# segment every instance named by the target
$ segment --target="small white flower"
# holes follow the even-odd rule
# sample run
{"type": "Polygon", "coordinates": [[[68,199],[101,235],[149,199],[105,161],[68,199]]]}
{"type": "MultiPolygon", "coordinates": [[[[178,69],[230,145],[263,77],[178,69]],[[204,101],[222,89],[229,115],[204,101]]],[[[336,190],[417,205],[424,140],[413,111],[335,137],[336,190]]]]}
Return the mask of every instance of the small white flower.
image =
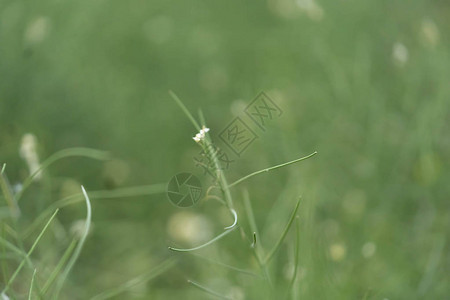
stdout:
{"type": "Polygon", "coordinates": [[[402,66],[406,64],[409,58],[409,53],[408,49],[403,43],[397,42],[393,45],[392,57],[394,61],[397,65],[402,66]]]}
{"type": "Polygon", "coordinates": [[[197,143],[202,141],[203,139],[204,141],[205,135],[208,131],[209,132],[210,129],[205,127],[204,125],[203,128],[199,131],[201,132],[197,133],[195,137],[192,138],[197,142],[197,143]]]}
{"type": "MultiPolygon", "coordinates": [[[[22,138],[21,145],[19,151],[20,154],[27,164],[29,169],[30,175],[35,173],[40,169],[40,164],[39,157],[37,151],[37,139],[35,135],[30,133],[26,133],[22,138]]],[[[33,180],[37,181],[41,179],[42,175],[41,170],[34,176],[33,180]]]]}

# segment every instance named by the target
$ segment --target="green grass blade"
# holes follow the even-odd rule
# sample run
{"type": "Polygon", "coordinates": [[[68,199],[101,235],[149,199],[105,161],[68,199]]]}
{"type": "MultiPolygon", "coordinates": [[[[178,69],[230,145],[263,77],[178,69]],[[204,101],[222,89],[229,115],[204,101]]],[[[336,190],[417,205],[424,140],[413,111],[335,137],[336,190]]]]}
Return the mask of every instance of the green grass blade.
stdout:
{"type": "Polygon", "coordinates": [[[117,287],[107,291],[105,291],[91,298],[91,300],[102,300],[111,298],[120,294],[139,284],[145,283],[165,272],[171,268],[176,264],[176,260],[172,258],[173,259],[168,259],[161,263],[157,266],[148,272],[132,279],[121,285],[117,287]]]}
{"type": "Polygon", "coordinates": [[[191,280],[188,280],[188,283],[192,284],[192,285],[206,293],[219,298],[222,299],[232,299],[230,298],[225,296],[208,288],[203,286],[198,283],[195,282],[191,280]]]}
{"type": "Polygon", "coordinates": [[[197,254],[192,253],[188,253],[191,255],[197,258],[213,264],[215,264],[228,269],[244,274],[253,276],[258,277],[259,275],[251,271],[244,269],[239,268],[223,263],[219,261],[202,256],[197,254]]]}
{"type": "Polygon", "coordinates": [[[59,299],[59,294],[66,279],[69,273],[73,267],[80,254],[85,242],[90,229],[91,223],[91,206],[89,198],[83,186],[81,186],[82,191],[85,198],[87,214],[86,219],[85,225],[85,229],[82,236],[79,241],[75,249],[73,254],[70,258],[64,270],[59,278],[56,288],[55,292],[54,299],[59,299]]]}
{"type": "Polygon", "coordinates": [[[11,213],[11,216],[14,218],[18,217],[20,213],[19,209],[17,205],[17,198],[15,198],[12,190],[7,177],[5,173],[4,173],[6,165],[7,164],[4,164],[0,173],[0,188],[3,193],[4,197],[9,208],[11,213]]]}
{"type": "Polygon", "coordinates": [[[5,247],[17,254],[21,257],[26,258],[27,258],[27,256],[26,252],[23,251],[2,237],[0,237],[0,244],[1,244],[5,247]]]}
{"type": "Polygon", "coordinates": [[[189,119],[194,126],[199,132],[201,128],[201,127],[186,107],[174,92],[170,91],[169,92],[170,96],[175,100],[178,105],[189,119]]]}
{"type": "Polygon", "coordinates": [[[287,166],[307,159],[317,154],[317,151],[316,151],[311,154],[307,156],[297,159],[281,164],[271,167],[254,172],[243,177],[228,185],[229,188],[238,184],[252,177],[262,173],[270,171],[287,166]]]}
{"type": "Polygon", "coordinates": [[[7,283],[2,292],[3,294],[7,291],[9,287],[15,279],[27,260],[33,252],[37,245],[49,226],[52,221],[55,217],[59,210],[57,209],[48,221],[38,236],[30,249],[27,254],[20,264],[7,283]]]}
{"type": "Polygon", "coordinates": [[[277,251],[281,245],[289,230],[297,213],[301,200],[302,199],[299,199],[291,216],[288,223],[278,241],[273,248],[268,254],[264,260],[264,264],[267,264],[273,257],[273,256],[277,251]]]}
{"type": "Polygon", "coordinates": [[[32,182],[34,178],[37,174],[59,160],[70,157],[84,157],[99,160],[107,160],[111,158],[110,154],[104,151],[87,148],[68,148],[70,149],[65,149],[55,153],[43,162],[38,169],[25,180],[24,181],[21,191],[16,194],[16,200],[18,203],[20,199],[24,192],[29,186],[32,182]]]}
{"type": "Polygon", "coordinates": [[[295,243],[294,260],[294,272],[287,291],[287,295],[286,297],[287,299],[289,295],[292,291],[297,276],[298,270],[299,257],[300,239],[300,225],[299,218],[297,215],[296,220],[296,239],[295,243]]]}
{"type": "Polygon", "coordinates": [[[34,270],[31,281],[30,286],[28,300],[31,300],[32,298],[32,293],[35,279],[36,273],[36,269],[34,269],[34,270]]]}
{"type": "Polygon", "coordinates": [[[223,233],[219,235],[207,242],[199,246],[192,248],[184,248],[186,249],[180,248],[168,247],[169,250],[180,252],[186,252],[198,250],[210,245],[219,240],[233,231],[239,227],[234,227],[234,228],[224,231],[223,233]]]}
{"type": "Polygon", "coordinates": [[[261,249],[262,249],[261,245],[262,245],[261,241],[261,237],[256,223],[252,207],[249,196],[248,190],[244,188],[243,194],[243,198],[244,206],[247,216],[251,231],[254,233],[253,241],[254,239],[254,244],[256,247],[256,237],[258,237],[258,244],[259,244],[261,249]]]}
{"type": "Polygon", "coordinates": [[[48,291],[51,286],[54,282],[57,277],[57,276],[61,271],[64,265],[67,261],[72,253],[73,249],[74,249],[76,244],[77,244],[75,239],[73,239],[71,243],[64,253],[62,257],[55,268],[52,272],[42,288],[42,295],[45,295],[48,291]]]}
{"type": "MultiPolygon", "coordinates": [[[[150,185],[131,187],[116,189],[111,191],[107,190],[102,190],[90,192],[90,199],[107,199],[120,198],[131,197],[164,193],[166,188],[166,184],[153,184],[155,185],[150,185]]],[[[33,232],[44,219],[48,215],[56,208],[60,208],[83,201],[83,192],[78,194],[70,195],[52,204],[43,211],[23,233],[22,237],[26,237],[33,232]]]]}

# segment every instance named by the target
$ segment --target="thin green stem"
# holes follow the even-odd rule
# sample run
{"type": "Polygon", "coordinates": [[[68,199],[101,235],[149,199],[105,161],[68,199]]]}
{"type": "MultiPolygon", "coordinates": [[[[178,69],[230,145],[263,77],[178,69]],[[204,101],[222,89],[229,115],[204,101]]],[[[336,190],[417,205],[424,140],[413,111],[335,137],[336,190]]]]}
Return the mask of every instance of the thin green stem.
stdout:
{"type": "Polygon", "coordinates": [[[34,270],[31,281],[30,286],[28,300],[31,300],[32,298],[32,293],[35,279],[36,273],[36,269],[34,269],[34,270]]]}
{"type": "Polygon", "coordinates": [[[168,247],[169,250],[180,252],[186,252],[198,250],[210,245],[224,237],[236,229],[238,227],[234,227],[234,228],[224,231],[223,233],[219,235],[207,242],[199,246],[192,248],[180,248],[168,247]]]}
{"type": "Polygon", "coordinates": [[[71,243],[65,252],[55,268],[52,272],[49,277],[45,283],[43,288],[42,289],[42,295],[45,295],[51,286],[54,282],[57,276],[58,275],[69,258],[76,244],[77,244],[75,239],[73,239],[71,243]]]}
{"type": "Polygon", "coordinates": [[[169,93],[171,97],[175,100],[178,105],[189,119],[194,126],[199,132],[201,130],[200,126],[186,107],[176,94],[173,91],[169,90],[169,93]]]}
{"type": "Polygon", "coordinates": [[[257,277],[261,275],[259,275],[251,271],[235,267],[218,261],[198,255],[199,254],[189,253],[191,255],[195,257],[206,261],[211,263],[216,264],[225,268],[248,275],[255,276],[257,277]]]}
{"type": "Polygon", "coordinates": [[[301,200],[302,199],[299,199],[291,216],[288,223],[279,239],[275,245],[265,258],[264,260],[264,264],[267,264],[273,257],[273,256],[279,248],[280,247],[290,228],[297,213],[301,200]]]}
{"type": "Polygon", "coordinates": [[[7,283],[2,292],[3,293],[5,293],[9,288],[11,284],[15,279],[27,260],[33,252],[35,249],[38,243],[46,231],[50,224],[57,214],[59,210],[57,209],[48,221],[36,239],[26,256],[22,261],[7,283]]]}
{"type": "Polygon", "coordinates": [[[278,165],[264,169],[254,172],[243,177],[238,180],[237,180],[229,185],[228,184],[228,188],[230,188],[252,177],[265,172],[271,171],[275,169],[281,168],[285,166],[299,162],[307,159],[317,154],[317,151],[316,151],[311,154],[307,156],[288,162],[278,165]]]}
{"type": "Polygon", "coordinates": [[[198,283],[191,280],[188,280],[188,283],[192,284],[192,285],[201,290],[209,294],[222,299],[232,299],[230,298],[212,290],[208,288],[203,286],[198,283]]]}
{"type": "Polygon", "coordinates": [[[15,253],[19,255],[21,257],[27,258],[27,257],[26,253],[22,251],[22,250],[15,246],[11,243],[2,237],[0,237],[0,244],[2,244],[5,249],[5,247],[11,250],[15,253]]]}
{"type": "Polygon", "coordinates": [[[20,191],[16,195],[16,202],[18,203],[26,189],[27,189],[32,182],[35,177],[43,170],[47,168],[58,160],[63,159],[69,157],[85,157],[98,160],[107,160],[111,158],[108,152],[87,148],[68,148],[70,149],[65,149],[58,152],[52,155],[41,164],[38,169],[27,178],[24,182],[20,191]]]}
{"type": "Polygon", "coordinates": [[[12,218],[18,217],[19,213],[19,207],[18,209],[16,198],[15,198],[12,190],[7,177],[5,173],[4,172],[6,165],[7,164],[4,164],[0,173],[0,187],[4,195],[6,201],[11,213],[12,218]]]}
{"type": "MultiPolygon", "coordinates": [[[[166,184],[153,184],[155,185],[140,186],[123,188],[110,191],[106,190],[101,190],[90,192],[90,199],[109,199],[131,197],[156,194],[165,192],[166,184]]],[[[22,235],[23,238],[29,235],[45,217],[47,215],[51,213],[54,209],[77,203],[83,201],[83,193],[78,194],[70,195],[52,204],[43,211],[33,222],[25,231],[22,235]]]]}
{"type": "Polygon", "coordinates": [[[254,243],[256,246],[256,235],[258,238],[258,244],[261,250],[263,249],[262,247],[261,238],[255,219],[248,191],[247,189],[244,189],[243,194],[243,200],[245,209],[249,223],[251,231],[254,232],[254,243]]]}
{"type": "Polygon", "coordinates": [[[59,299],[59,294],[66,279],[69,273],[73,267],[80,254],[85,242],[89,232],[91,224],[91,205],[89,197],[86,192],[86,191],[82,185],[81,188],[85,199],[86,205],[86,213],[87,213],[85,225],[85,229],[75,249],[73,254],[69,260],[65,268],[60,277],[56,287],[54,299],[59,299]]]}
{"type": "MultiPolygon", "coordinates": [[[[214,150],[214,146],[210,137],[209,133],[207,133],[204,140],[205,144],[204,148],[205,152],[211,150],[211,155],[214,165],[215,171],[216,171],[220,189],[225,199],[226,204],[229,209],[233,209],[233,202],[231,194],[228,183],[223,171],[220,163],[214,150]]],[[[199,110],[199,116],[200,120],[203,124],[207,124],[206,123],[205,119],[201,110],[199,110]]]]}
{"type": "Polygon", "coordinates": [[[165,272],[171,268],[176,264],[176,259],[167,259],[167,260],[158,265],[152,269],[148,272],[132,279],[110,290],[105,291],[91,298],[91,300],[102,300],[111,298],[116,296],[126,291],[139,284],[145,283],[165,272]]]}
{"type": "Polygon", "coordinates": [[[300,225],[299,218],[298,216],[294,219],[296,219],[296,239],[295,243],[294,260],[294,272],[287,291],[287,298],[292,291],[297,276],[298,270],[299,257],[300,239],[300,225]]]}

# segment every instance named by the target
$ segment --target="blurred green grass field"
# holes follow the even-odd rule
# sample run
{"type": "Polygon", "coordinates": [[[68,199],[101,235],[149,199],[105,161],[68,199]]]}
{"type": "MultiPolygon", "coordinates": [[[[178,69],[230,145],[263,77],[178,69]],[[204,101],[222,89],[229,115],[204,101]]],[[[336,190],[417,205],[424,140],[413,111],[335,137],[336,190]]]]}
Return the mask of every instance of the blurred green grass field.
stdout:
{"type": "MultiPolygon", "coordinates": [[[[192,112],[202,109],[213,138],[263,90],[283,109],[283,115],[258,134],[260,138],[225,172],[231,181],[255,171],[319,151],[310,160],[253,178],[232,191],[242,216],[242,188],[248,188],[264,245],[273,244],[287,220],[298,196],[302,194],[299,274],[294,299],[448,299],[450,292],[450,183],[450,4],[446,1],[332,1],[328,0],[206,1],[114,1],[0,0],[0,164],[7,163],[7,174],[12,185],[21,184],[30,172],[18,151],[25,133],[35,134],[41,161],[63,148],[86,147],[109,151],[114,159],[104,163],[81,158],[66,158],[46,170],[42,180],[33,184],[20,202],[22,213],[17,227],[24,230],[49,204],[78,191],[82,183],[89,192],[153,184],[166,184],[172,176],[181,171],[199,172],[192,159],[200,150],[191,137],[197,132],[167,93],[173,89],[192,112]]],[[[209,299],[208,295],[185,282],[188,278],[231,294],[237,299],[259,299],[264,296],[253,279],[187,255],[173,254],[166,246],[186,243],[186,234],[200,240],[217,233],[231,221],[227,213],[208,203],[185,209],[174,207],[162,192],[156,195],[93,200],[93,229],[64,290],[64,299],[87,299],[149,270],[164,258],[178,256],[177,265],[159,277],[121,293],[116,299],[209,299]],[[188,225],[198,231],[186,233],[188,225]]],[[[86,217],[82,203],[62,209],[50,234],[44,238],[34,257],[44,273],[62,255],[75,222],[86,217]]],[[[237,231],[200,254],[247,269],[258,269],[237,231]]],[[[275,284],[283,290],[289,280],[293,256],[293,235],[292,231],[272,266],[275,284]]],[[[28,290],[32,269],[21,271],[22,280],[16,287],[19,297],[28,290]]],[[[251,234],[244,216],[241,225],[251,234]]],[[[34,238],[28,238],[25,245],[28,249],[34,238]]]]}

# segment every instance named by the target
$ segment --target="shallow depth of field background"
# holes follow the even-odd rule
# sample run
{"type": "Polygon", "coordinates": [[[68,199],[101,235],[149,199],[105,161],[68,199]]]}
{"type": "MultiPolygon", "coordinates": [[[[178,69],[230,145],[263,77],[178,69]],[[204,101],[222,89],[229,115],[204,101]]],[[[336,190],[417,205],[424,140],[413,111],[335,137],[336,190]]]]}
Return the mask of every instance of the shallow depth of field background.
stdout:
{"type": "MultiPolygon", "coordinates": [[[[38,142],[38,153],[42,161],[58,150],[81,146],[109,151],[115,159],[106,163],[82,158],[68,158],[48,168],[42,181],[34,183],[21,201],[22,216],[18,227],[24,229],[50,204],[67,195],[78,192],[81,183],[90,191],[163,183],[180,171],[200,172],[192,160],[200,150],[191,137],[197,132],[167,93],[174,90],[194,114],[202,108],[213,138],[261,91],[265,91],[283,110],[283,116],[271,122],[265,132],[258,131],[259,139],[225,172],[231,182],[250,172],[316,152],[320,153],[307,161],[255,177],[232,190],[242,226],[250,234],[242,204],[242,188],[248,188],[265,249],[274,243],[285,225],[299,195],[304,199],[300,208],[301,239],[298,296],[305,299],[444,299],[449,296],[450,188],[450,7],[446,1],[310,1],[306,0],[224,1],[55,1],[0,0],[0,163],[7,162],[7,173],[12,185],[22,182],[29,172],[18,151],[24,133],[34,133],[38,142]]],[[[191,256],[169,252],[167,245],[193,246],[215,235],[232,221],[228,213],[210,201],[188,209],[175,208],[162,193],[150,196],[93,200],[93,230],[63,292],[66,299],[86,299],[139,275],[170,256],[179,256],[178,265],[159,277],[119,295],[119,299],[200,299],[209,297],[185,281],[189,278],[237,299],[260,299],[259,281],[191,256]]],[[[62,209],[56,222],[33,256],[45,279],[46,266],[52,266],[64,250],[78,220],[86,218],[83,202],[62,209]]],[[[246,243],[237,231],[198,254],[241,268],[259,270],[246,243]]],[[[272,266],[275,284],[280,291],[286,286],[292,270],[294,233],[292,229],[272,266]]],[[[25,269],[20,273],[25,286],[16,285],[17,290],[26,291],[33,270],[25,269]]],[[[27,249],[34,237],[27,239],[27,249]]]]}

